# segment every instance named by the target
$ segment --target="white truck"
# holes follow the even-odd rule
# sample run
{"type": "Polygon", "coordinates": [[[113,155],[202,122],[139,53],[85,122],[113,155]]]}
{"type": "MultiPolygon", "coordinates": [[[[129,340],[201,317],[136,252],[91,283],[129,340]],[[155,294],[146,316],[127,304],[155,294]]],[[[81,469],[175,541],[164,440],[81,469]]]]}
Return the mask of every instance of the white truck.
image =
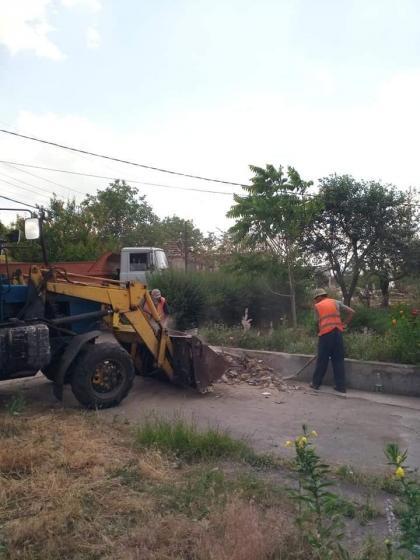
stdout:
{"type": "Polygon", "coordinates": [[[146,274],[149,272],[160,271],[168,268],[168,261],[165,253],[162,248],[150,247],[125,247],[121,249],[120,258],[119,279],[124,282],[136,280],[142,283],[146,283],[146,274]]]}

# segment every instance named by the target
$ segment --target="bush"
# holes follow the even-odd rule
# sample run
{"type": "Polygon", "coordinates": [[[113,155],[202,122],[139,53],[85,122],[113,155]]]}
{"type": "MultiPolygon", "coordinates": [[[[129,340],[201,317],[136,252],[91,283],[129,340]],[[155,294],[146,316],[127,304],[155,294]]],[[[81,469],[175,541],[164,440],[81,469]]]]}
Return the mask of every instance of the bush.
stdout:
{"type": "MultiPolygon", "coordinates": [[[[182,271],[168,270],[151,275],[148,282],[151,288],[159,288],[167,299],[171,312],[175,318],[177,327],[181,329],[192,328],[205,323],[224,323],[230,326],[239,324],[247,307],[249,311],[249,316],[253,319],[252,326],[263,325],[269,326],[270,321],[277,325],[283,317],[289,313],[290,304],[287,298],[271,294],[269,284],[262,278],[254,278],[220,271],[212,273],[204,272],[192,272],[186,273],[182,271]]],[[[274,287],[283,292],[288,288],[274,287]]]]}
{"type": "Polygon", "coordinates": [[[399,517],[399,534],[391,535],[393,539],[390,544],[400,550],[405,550],[410,552],[416,557],[420,557],[420,485],[416,479],[409,474],[413,472],[406,463],[408,452],[400,449],[397,444],[389,443],[384,450],[389,464],[393,466],[395,479],[399,482],[401,492],[400,499],[402,506],[399,517]]]}
{"type": "MultiPolygon", "coordinates": [[[[199,332],[207,342],[213,345],[235,347],[247,349],[275,351],[282,352],[304,354],[315,354],[317,350],[317,336],[310,334],[304,329],[279,328],[274,330],[272,334],[259,334],[257,330],[253,329],[246,331],[239,327],[231,328],[219,324],[202,327],[199,332]]],[[[405,325],[402,321],[400,326],[395,326],[395,332],[389,331],[383,336],[370,332],[366,334],[357,332],[345,333],[344,338],[344,344],[347,358],[370,361],[380,361],[412,364],[420,362],[419,349],[419,340],[418,327],[407,334],[405,325]],[[417,342],[413,339],[417,335],[417,342]]]]}
{"type": "Polygon", "coordinates": [[[365,334],[354,332],[345,335],[344,340],[346,357],[356,359],[370,361],[379,361],[390,362],[395,361],[394,357],[395,353],[392,339],[389,335],[389,333],[383,336],[372,333],[365,334]]]}
{"type": "Polygon", "coordinates": [[[349,331],[361,331],[366,328],[379,334],[383,334],[389,330],[391,313],[389,309],[371,308],[363,306],[357,306],[355,309],[356,312],[349,326],[349,331]]]}
{"type": "Polygon", "coordinates": [[[393,348],[393,355],[396,360],[405,363],[409,363],[420,364],[420,320],[419,316],[414,314],[405,306],[399,306],[393,310],[391,325],[391,337],[393,348]]]}
{"type": "Polygon", "coordinates": [[[206,290],[198,275],[192,274],[187,274],[170,269],[163,272],[154,274],[150,277],[149,284],[151,288],[159,288],[167,299],[171,314],[175,318],[176,326],[180,329],[195,328],[205,317],[207,305],[207,295],[206,290]]]}
{"type": "Polygon", "coordinates": [[[229,328],[223,325],[218,324],[204,327],[199,331],[209,344],[251,349],[295,353],[312,354],[316,351],[317,337],[308,335],[303,329],[293,329],[279,328],[273,331],[272,335],[266,334],[260,334],[255,330],[244,331],[242,328],[229,328]]]}

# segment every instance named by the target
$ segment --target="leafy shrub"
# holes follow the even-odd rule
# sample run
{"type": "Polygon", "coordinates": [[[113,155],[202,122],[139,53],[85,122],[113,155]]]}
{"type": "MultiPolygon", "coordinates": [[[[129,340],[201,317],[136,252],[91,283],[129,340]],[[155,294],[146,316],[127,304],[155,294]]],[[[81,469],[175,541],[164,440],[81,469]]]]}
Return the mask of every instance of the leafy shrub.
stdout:
{"type": "Polygon", "coordinates": [[[389,330],[390,320],[390,312],[388,309],[370,308],[363,306],[358,306],[355,310],[356,312],[349,326],[349,331],[361,331],[366,328],[379,334],[383,334],[389,330]]]}
{"type": "MultiPolygon", "coordinates": [[[[215,323],[222,322],[230,326],[239,324],[247,307],[254,326],[264,324],[268,326],[270,322],[279,323],[281,318],[289,313],[290,305],[288,299],[271,293],[269,284],[262,278],[257,279],[219,271],[214,273],[202,272],[188,272],[168,270],[150,275],[148,283],[151,288],[159,288],[167,299],[178,328],[182,329],[195,327],[206,322],[215,323]]],[[[287,288],[276,288],[284,292],[287,288]]]]}
{"type": "MultiPolygon", "coordinates": [[[[221,324],[215,324],[200,328],[200,333],[210,344],[248,349],[273,351],[303,354],[316,354],[318,338],[304,329],[279,328],[274,330],[272,334],[260,334],[255,328],[245,332],[241,327],[230,328],[221,324]]],[[[389,331],[383,336],[369,332],[367,334],[355,332],[344,334],[345,349],[347,358],[370,361],[378,361],[402,363],[416,363],[420,361],[418,348],[412,340],[412,333],[405,339],[389,331]]]]}
{"type": "Polygon", "coordinates": [[[168,270],[160,273],[154,274],[150,277],[149,286],[152,288],[159,288],[167,300],[171,313],[175,319],[178,328],[183,329],[196,327],[205,317],[205,313],[207,304],[207,294],[204,286],[197,275],[191,274],[187,274],[173,270],[168,270]]]}
{"type": "Polygon", "coordinates": [[[367,334],[354,332],[352,333],[347,333],[344,338],[346,357],[356,359],[370,361],[378,361],[391,362],[395,361],[395,357],[394,344],[392,339],[388,333],[382,336],[372,333],[367,334]]]}
{"type": "Polygon", "coordinates": [[[404,306],[400,306],[393,310],[391,325],[391,336],[393,347],[393,356],[399,361],[406,363],[411,363],[420,364],[420,320],[419,316],[412,314],[408,308],[404,306]]]}
{"type": "Polygon", "coordinates": [[[295,353],[313,354],[316,348],[317,338],[308,336],[303,329],[293,329],[279,328],[274,330],[272,334],[261,334],[256,330],[244,331],[241,327],[229,328],[220,324],[207,326],[200,329],[200,333],[209,343],[214,345],[253,349],[295,353]]]}
{"type": "Polygon", "coordinates": [[[406,463],[407,459],[407,451],[400,450],[397,444],[388,444],[385,450],[385,453],[390,465],[394,467],[394,476],[399,483],[401,488],[401,495],[402,507],[399,517],[399,534],[392,536],[396,542],[392,543],[396,548],[406,550],[410,552],[416,557],[420,557],[420,487],[419,482],[409,476],[410,469],[406,463]]]}
{"type": "Polygon", "coordinates": [[[317,437],[316,431],[309,431],[306,425],[302,425],[302,433],[292,441],[286,441],[286,447],[294,447],[295,451],[294,467],[298,476],[298,490],[291,490],[291,497],[298,503],[298,513],[296,522],[301,531],[303,539],[307,540],[313,551],[316,558],[323,560],[339,557],[348,560],[350,556],[341,544],[344,526],[343,519],[343,500],[336,494],[331,491],[332,482],[328,480],[330,473],[330,467],[322,461],[310,439],[317,437]]]}

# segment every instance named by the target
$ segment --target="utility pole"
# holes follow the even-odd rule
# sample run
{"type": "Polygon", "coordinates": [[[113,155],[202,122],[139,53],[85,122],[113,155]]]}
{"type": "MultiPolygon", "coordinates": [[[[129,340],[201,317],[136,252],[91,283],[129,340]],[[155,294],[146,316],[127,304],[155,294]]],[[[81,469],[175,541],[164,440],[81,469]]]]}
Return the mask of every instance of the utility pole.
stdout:
{"type": "Polygon", "coordinates": [[[188,235],[187,222],[185,219],[184,221],[183,243],[184,251],[184,267],[186,273],[188,269],[188,235]]]}

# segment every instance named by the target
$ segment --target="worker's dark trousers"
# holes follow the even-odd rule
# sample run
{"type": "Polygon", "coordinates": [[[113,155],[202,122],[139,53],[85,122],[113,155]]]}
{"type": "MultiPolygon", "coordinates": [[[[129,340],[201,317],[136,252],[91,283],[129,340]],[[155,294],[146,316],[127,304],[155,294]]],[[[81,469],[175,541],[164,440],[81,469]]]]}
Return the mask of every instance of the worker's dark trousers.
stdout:
{"type": "Polygon", "coordinates": [[[334,330],[319,337],[317,361],[312,383],[316,387],[320,386],[327,370],[329,360],[331,357],[336,389],[343,390],[346,388],[344,362],[344,348],[342,332],[335,328],[334,330]]]}

